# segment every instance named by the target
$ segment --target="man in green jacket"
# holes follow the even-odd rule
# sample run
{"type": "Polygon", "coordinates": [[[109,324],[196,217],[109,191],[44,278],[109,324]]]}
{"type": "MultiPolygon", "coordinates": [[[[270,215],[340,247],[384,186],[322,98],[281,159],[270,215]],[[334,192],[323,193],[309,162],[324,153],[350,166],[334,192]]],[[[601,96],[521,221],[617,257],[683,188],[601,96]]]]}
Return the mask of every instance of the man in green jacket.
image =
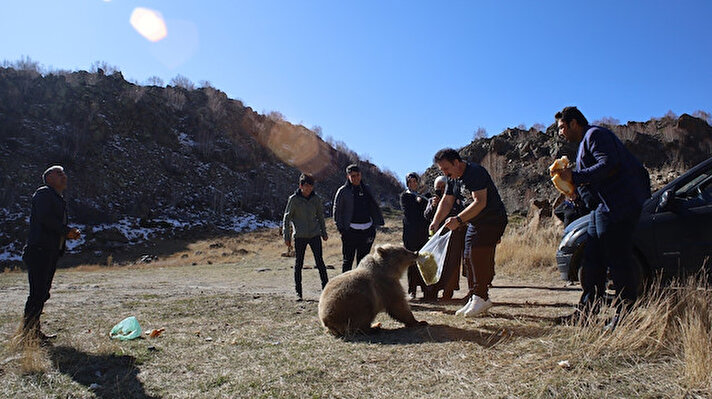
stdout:
{"type": "Polygon", "coordinates": [[[322,200],[314,191],[314,180],[312,176],[303,173],[299,179],[299,188],[289,197],[283,219],[283,231],[285,244],[291,248],[292,224],[294,228],[294,241],[296,258],[294,270],[295,289],[297,296],[297,301],[302,301],[302,269],[307,244],[311,247],[320,277],[323,290],[328,281],[325,263],[323,262],[321,238],[325,241],[329,238],[325,226],[324,212],[322,200]]]}

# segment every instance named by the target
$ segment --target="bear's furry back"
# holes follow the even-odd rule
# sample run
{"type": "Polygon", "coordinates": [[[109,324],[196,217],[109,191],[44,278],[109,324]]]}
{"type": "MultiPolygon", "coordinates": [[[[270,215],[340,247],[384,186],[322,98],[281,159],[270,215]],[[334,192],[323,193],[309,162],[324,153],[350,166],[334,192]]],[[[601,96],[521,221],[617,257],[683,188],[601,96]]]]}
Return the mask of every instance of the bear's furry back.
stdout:
{"type": "Polygon", "coordinates": [[[328,282],[321,295],[318,308],[320,320],[330,333],[337,336],[341,336],[356,332],[371,332],[371,324],[379,312],[384,311],[393,301],[404,301],[406,296],[399,280],[407,268],[415,262],[416,256],[414,252],[409,251],[401,246],[385,245],[377,247],[375,253],[367,256],[361,261],[356,269],[344,273],[335,277],[328,282]]]}

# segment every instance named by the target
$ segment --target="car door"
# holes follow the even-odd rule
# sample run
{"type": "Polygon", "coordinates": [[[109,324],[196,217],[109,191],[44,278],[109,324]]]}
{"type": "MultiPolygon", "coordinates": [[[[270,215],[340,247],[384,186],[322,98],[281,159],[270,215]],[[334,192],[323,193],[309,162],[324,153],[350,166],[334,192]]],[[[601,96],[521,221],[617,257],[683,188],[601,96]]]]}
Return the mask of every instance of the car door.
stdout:
{"type": "Polygon", "coordinates": [[[690,202],[689,212],[693,220],[692,230],[694,237],[685,247],[683,253],[688,271],[694,271],[704,265],[709,272],[712,267],[712,170],[708,171],[710,175],[696,187],[693,190],[695,200],[690,202]]]}
{"type": "Polygon", "coordinates": [[[679,277],[699,269],[707,256],[712,252],[712,204],[710,200],[712,188],[712,166],[700,170],[693,176],[689,176],[683,184],[670,190],[670,197],[667,205],[655,212],[653,219],[658,260],[666,278],[679,277]]]}

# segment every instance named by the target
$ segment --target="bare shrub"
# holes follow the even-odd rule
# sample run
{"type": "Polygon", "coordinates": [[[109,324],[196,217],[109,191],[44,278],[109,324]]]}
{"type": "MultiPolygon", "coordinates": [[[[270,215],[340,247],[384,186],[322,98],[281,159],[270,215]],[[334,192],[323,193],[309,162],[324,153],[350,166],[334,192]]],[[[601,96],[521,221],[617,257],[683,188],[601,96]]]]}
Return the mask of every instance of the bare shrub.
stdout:
{"type": "Polygon", "coordinates": [[[485,128],[483,127],[478,127],[475,131],[473,135],[473,140],[483,139],[487,137],[487,132],[485,128]]]}
{"type": "Polygon", "coordinates": [[[691,115],[697,118],[705,120],[709,125],[712,125],[712,115],[708,112],[702,110],[698,110],[694,112],[691,115]]]}
{"type": "Polygon", "coordinates": [[[180,74],[171,79],[170,84],[173,86],[179,87],[188,90],[194,90],[195,86],[193,82],[188,78],[180,74]]]}
{"type": "Polygon", "coordinates": [[[285,118],[283,114],[278,111],[270,111],[270,112],[266,114],[267,118],[275,122],[281,122],[285,121],[285,118]]]}
{"type": "Polygon", "coordinates": [[[608,116],[606,116],[594,121],[593,122],[594,125],[600,125],[605,126],[612,127],[620,125],[620,121],[618,119],[608,116]]]}
{"type": "Polygon", "coordinates": [[[672,110],[668,110],[663,117],[664,118],[671,119],[673,120],[678,118],[678,115],[674,112],[672,110]]]}
{"type": "Polygon", "coordinates": [[[103,71],[105,75],[110,75],[120,71],[116,66],[114,66],[109,64],[105,61],[94,61],[90,67],[90,72],[97,73],[101,70],[103,71]]]}
{"type": "Polygon", "coordinates": [[[164,80],[157,76],[152,76],[147,79],[146,83],[153,86],[157,86],[161,87],[164,86],[164,80]]]}
{"type": "Polygon", "coordinates": [[[536,131],[542,132],[546,132],[547,126],[541,123],[536,123],[532,125],[532,129],[533,129],[536,131]]]}
{"type": "Polygon", "coordinates": [[[200,87],[203,88],[213,88],[214,90],[214,86],[212,85],[210,81],[206,80],[201,80],[199,83],[200,87]]]}
{"type": "Polygon", "coordinates": [[[39,62],[33,60],[28,56],[23,56],[18,60],[13,62],[5,60],[1,63],[3,67],[12,68],[18,71],[20,71],[35,77],[42,75],[42,68],[39,62]]]}
{"type": "Polygon", "coordinates": [[[323,136],[323,132],[322,127],[318,125],[314,125],[310,130],[316,134],[317,136],[321,137],[323,136]]]}

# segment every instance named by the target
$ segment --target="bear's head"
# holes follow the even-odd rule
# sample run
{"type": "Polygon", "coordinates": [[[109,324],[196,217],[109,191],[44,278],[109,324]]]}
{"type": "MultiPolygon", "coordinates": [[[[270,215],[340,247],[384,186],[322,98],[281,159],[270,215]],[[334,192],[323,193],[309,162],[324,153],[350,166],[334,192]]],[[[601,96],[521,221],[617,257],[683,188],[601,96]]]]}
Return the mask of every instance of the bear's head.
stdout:
{"type": "Polygon", "coordinates": [[[417,258],[417,254],[400,245],[385,244],[377,247],[376,249],[377,263],[381,265],[391,274],[391,272],[397,279],[406,271],[408,267],[414,264],[417,258]]]}

